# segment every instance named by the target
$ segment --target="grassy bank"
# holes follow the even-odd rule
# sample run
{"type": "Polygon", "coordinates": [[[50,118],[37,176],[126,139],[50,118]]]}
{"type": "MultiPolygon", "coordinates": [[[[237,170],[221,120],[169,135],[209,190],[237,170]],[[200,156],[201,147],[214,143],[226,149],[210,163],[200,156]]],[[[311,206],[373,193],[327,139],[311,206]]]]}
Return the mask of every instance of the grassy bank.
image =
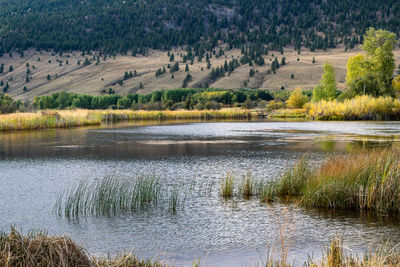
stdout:
{"type": "Polygon", "coordinates": [[[351,210],[367,210],[379,213],[383,213],[400,214],[400,146],[396,146],[389,148],[369,151],[353,152],[347,155],[340,155],[332,157],[327,160],[318,168],[313,168],[307,158],[302,158],[295,166],[285,173],[281,179],[267,185],[264,190],[262,197],[264,201],[271,201],[276,197],[299,197],[302,205],[310,207],[318,207],[351,210]]]}
{"type": "Polygon", "coordinates": [[[83,111],[40,111],[42,112],[30,113],[16,113],[12,114],[0,115],[0,131],[23,130],[29,130],[51,128],[64,128],[80,126],[95,125],[101,125],[101,117],[83,111]]]}
{"type": "Polygon", "coordinates": [[[347,99],[342,102],[336,100],[332,101],[327,101],[323,100],[316,103],[310,103],[308,107],[308,112],[311,117],[318,120],[400,120],[400,103],[399,99],[388,97],[379,97],[377,98],[366,95],[362,96],[357,96],[352,99],[347,99]]]}
{"type": "Polygon", "coordinates": [[[51,128],[65,128],[81,126],[95,125],[99,125],[105,122],[128,121],[137,121],[152,120],[156,121],[169,120],[207,120],[228,119],[241,120],[250,119],[256,115],[249,111],[238,109],[206,110],[189,110],[167,111],[148,111],[118,110],[81,110],[64,110],[56,111],[51,110],[32,113],[17,113],[4,115],[0,115],[0,131],[25,130],[29,130],[51,128]]]}

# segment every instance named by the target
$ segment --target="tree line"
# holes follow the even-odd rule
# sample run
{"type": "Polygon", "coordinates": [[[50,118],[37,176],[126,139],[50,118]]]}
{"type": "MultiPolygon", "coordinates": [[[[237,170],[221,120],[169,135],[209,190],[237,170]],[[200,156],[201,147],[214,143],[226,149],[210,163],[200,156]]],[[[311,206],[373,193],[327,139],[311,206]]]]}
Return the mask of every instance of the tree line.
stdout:
{"type": "Polygon", "coordinates": [[[50,95],[40,96],[35,97],[33,103],[33,107],[39,109],[72,109],[76,108],[91,109],[140,109],[155,110],[196,109],[218,109],[222,107],[242,106],[246,104],[246,108],[255,107],[261,102],[265,105],[267,101],[273,100],[286,101],[290,94],[289,92],[277,91],[244,89],[240,90],[204,89],[197,89],[181,88],[183,89],[164,90],[160,90],[147,94],[130,94],[123,96],[115,94],[98,96],[83,94],[61,92],[50,95]]]}
{"type": "MultiPolygon", "coordinates": [[[[0,53],[8,53],[14,50],[23,55],[23,51],[31,47],[41,50],[52,49],[57,52],[76,50],[85,51],[98,50],[105,54],[119,53],[146,54],[149,48],[169,50],[175,46],[190,46],[199,50],[209,51],[223,42],[231,48],[239,48],[248,44],[272,50],[282,51],[286,45],[293,45],[299,52],[303,46],[311,50],[333,48],[340,42],[348,49],[363,41],[363,33],[371,26],[388,30],[398,34],[400,30],[400,2],[396,0],[333,1],[313,0],[308,1],[296,0],[249,0],[245,1],[225,0],[214,1],[210,0],[163,0],[141,1],[132,0],[118,1],[96,0],[85,1],[67,0],[14,0],[16,1],[0,1],[0,53]]],[[[191,60],[190,54],[186,60],[191,60]]]]}

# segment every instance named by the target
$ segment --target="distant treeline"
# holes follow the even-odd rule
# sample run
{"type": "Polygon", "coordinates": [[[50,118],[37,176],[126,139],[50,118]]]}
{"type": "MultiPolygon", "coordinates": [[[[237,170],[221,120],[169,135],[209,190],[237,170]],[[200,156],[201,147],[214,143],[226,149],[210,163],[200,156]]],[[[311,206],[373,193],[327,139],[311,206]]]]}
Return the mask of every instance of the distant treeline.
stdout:
{"type": "Polygon", "coordinates": [[[148,48],[169,50],[174,47],[187,45],[199,49],[211,50],[222,42],[229,46],[238,48],[250,43],[257,46],[266,45],[272,50],[281,50],[288,45],[293,45],[297,51],[306,46],[310,50],[331,48],[342,42],[348,49],[361,42],[362,35],[369,26],[383,28],[399,33],[400,17],[400,2],[396,0],[370,0],[358,1],[350,0],[334,1],[312,0],[249,0],[245,1],[223,0],[214,1],[208,0],[160,0],[142,1],[130,0],[120,1],[98,0],[83,1],[47,0],[15,0],[13,1],[0,1],[0,53],[7,53],[15,50],[20,52],[31,47],[41,50],[51,49],[57,52],[76,50],[86,51],[99,50],[105,54],[118,53],[146,54],[148,48]]]}
{"type": "Polygon", "coordinates": [[[34,98],[33,106],[38,109],[65,109],[72,108],[95,109],[136,109],[159,110],[170,109],[168,110],[183,109],[218,109],[224,106],[241,106],[245,105],[246,108],[251,108],[256,106],[261,103],[265,106],[266,102],[272,100],[286,101],[290,95],[290,92],[282,91],[256,90],[245,89],[241,90],[194,89],[175,89],[173,90],[159,90],[145,95],[141,94],[130,94],[123,96],[114,94],[108,95],[96,96],[81,94],[62,92],[46,96],[38,96],[34,98]]]}

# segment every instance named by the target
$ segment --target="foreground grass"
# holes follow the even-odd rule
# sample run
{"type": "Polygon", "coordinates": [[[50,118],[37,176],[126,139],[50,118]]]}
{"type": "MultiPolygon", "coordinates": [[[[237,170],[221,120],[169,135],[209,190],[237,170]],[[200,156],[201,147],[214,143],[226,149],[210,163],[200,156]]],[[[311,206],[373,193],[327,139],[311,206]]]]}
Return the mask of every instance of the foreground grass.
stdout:
{"type": "Polygon", "coordinates": [[[127,254],[119,257],[111,258],[100,258],[89,255],[84,248],[78,245],[70,238],[66,236],[49,236],[44,232],[31,232],[26,235],[24,235],[13,227],[8,235],[0,231],[0,266],[9,267],[31,267],[35,266],[42,267],[68,267],[72,266],[91,267],[121,266],[130,267],[157,267],[166,266],[158,262],[153,262],[149,260],[141,260],[131,254],[127,254]]]}
{"type": "MultiPolygon", "coordinates": [[[[127,254],[113,258],[107,257],[96,257],[89,254],[84,248],[77,244],[67,236],[50,236],[43,232],[30,232],[26,236],[12,226],[10,233],[0,232],[0,266],[9,267],[35,266],[44,267],[68,267],[72,266],[91,267],[155,267],[168,266],[160,262],[148,260],[141,260],[131,254],[127,254]]],[[[400,266],[400,252],[397,247],[391,248],[383,246],[374,251],[359,257],[358,255],[345,253],[343,243],[340,238],[336,238],[331,241],[330,246],[326,248],[323,258],[319,261],[315,261],[311,259],[304,263],[304,266],[317,267],[368,267],[372,266],[383,267],[389,267],[400,266]]],[[[284,251],[283,259],[279,258],[269,257],[263,262],[261,266],[272,267],[288,267],[293,265],[287,263],[286,256],[287,251],[284,251]]],[[[195,261],[192,266],[201,266],[200,261],[195,261]]]]}
{"type": "Polygon", "coordinates": [[[263,201],[270,201],[277,197],[300,197],[300,203],[305,206],[351,210],[367,210],[379,213],[385,213],[400,214],[400,146],[394,146],[389,148],[366,151],[353,152],[347,155],[341,155],[332,157],[327,160],[318,168],[312,168],[310,163],[307,158],[303,158],[291,169],[285,173],[282,179],[278,180],[267,185],[262,196],[263,201]]]}
{"type": "Polygon", "coordinates": [[[81,110],[66,110],[54,111],[50,110],[33,113],[19,113],[0,115],[0,131],[25,130],[29,130],[51,128],[66,128],[80,126],[99,125],[104,122],[153,120],[157,121],[166,120],[203,120],[226,119],[236,119],[234,120],[250,119],[255,115],[249,111],[238,109],[206,110],[201,111],[197,110],[160,111],[153,111],[113,110],[81,110]]]}

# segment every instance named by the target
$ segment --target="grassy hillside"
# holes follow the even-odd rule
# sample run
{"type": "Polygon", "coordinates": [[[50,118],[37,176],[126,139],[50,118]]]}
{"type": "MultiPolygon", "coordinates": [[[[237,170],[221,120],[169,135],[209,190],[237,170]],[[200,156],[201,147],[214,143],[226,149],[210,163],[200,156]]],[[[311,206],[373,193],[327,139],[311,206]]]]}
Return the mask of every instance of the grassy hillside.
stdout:
{"type": "MultiPolygon", "coordinates": [[[[192,66],[188,60],[189,71],[185,73],[185,64],[180,54],[184,55],[187,52],[178,50],[172,51],[175,55],[174,62],[170,62],[166,51],[151,50],[147,56],[127,56],[118,55],[114,57],[101,58],[96,65],[97,58],[95,54],[82,56],[81,52],[65,53],[61,55],[49,52],[39,52],[32,50],[25,52],[23,57],[15,53],[11,58],[8,54],[0,58],[0,64],[4,64],[4,73],[0,74],[0,81],[4,82],[2,89],[8,82],[9,86],[7,93],[16,98],[23,100],[32,99],[36,96],[62,91],[92,94],[95,95],[104,94],[104,90],[111,88],[118,94],[124,94],[136,92],[143,93],[148,93],[154,90],[180,88],[188,73],[192,76],[192,81],[188,83],[188,87],[200,87],[207,83],[210,87],[217,88],[235,89],[239,88],[272,89],[281,90],[282,85],[287,90],[291,90],[298,86],[304,89],[310,89],[317,84],[321,76],[323,63],[327,60],[331,62],[336,69],[339,88],[343,88],[345,84],[346,63],[349,57],[361,52],[359,48],[345,52],[343,48],[331,49],[333,50],[314,52],[304,51],[300,54],[292,49],[287,49],[283,55],[278,52],[270,51],[268,55],[264,55],[265,65],[251,67],[247,64],[239,66],[231,74],[213,81],[209,80],[209,74],[212,68],[220,66],[233,58],[239,59],[241,55],[240,50],[225,51],[224,55],[218,58],[214,56],[210,59],[211,69],[207,69],[206,59],[199,62],[195,59],[192,66]],[[275,73],[267,74],[267,70],[270,69],[272,61],[276,56],[281,63],[282,57],[286,57],[286,65],[280,67],[275,73]],[[173,65],[178,60],[181,69],[174,73],[174,79],[172,79],[168,64],[173,65]],[[124,72],[137,71],[137,76],[124,80],[124,72]],[[156,70],[166,67],[166,73],[160,76],[155,76],[156,70]],[[86,57],[91,59],[95,56],[90,65],[83,65],[86,57]],[[253,77],[249,77],[249,72],[252,67],[256,72],[253,77]],[[10,64],[13,68],[13,72],[9,72],[10,64]],[[247,86],[243,85],[245,80],[248,80],[247,86]],[[123,80],[123,85],[119,84],[119,80],[123,80]],[[25,79],[30,76],[29,82],[25,79]],[[141,83],[144,88],[139,88],[141,83]],[[312,63],[314,57],[316,62],[312,63]],[[30,73],[26,74],[29,68],[30,73]],[[290,79],[293,73],[294,78],[290,79]],[[80,65],[76,64],[80,60],[80,65]]],[[[398,63],[400,60],[400,50],[396,50],[395,55],[398,63]]]]}

